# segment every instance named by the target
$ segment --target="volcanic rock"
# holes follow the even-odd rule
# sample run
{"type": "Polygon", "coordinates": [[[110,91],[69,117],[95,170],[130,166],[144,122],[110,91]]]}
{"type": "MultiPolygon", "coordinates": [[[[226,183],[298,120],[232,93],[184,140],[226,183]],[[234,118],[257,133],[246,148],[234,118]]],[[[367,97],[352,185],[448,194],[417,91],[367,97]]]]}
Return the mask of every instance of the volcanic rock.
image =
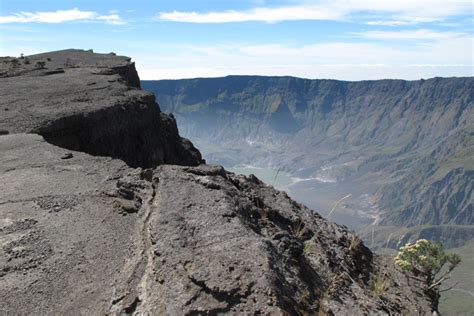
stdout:
{"type": "Polygon", "coordinates": [[[4,78],[0,79],[1,108],[9,108],[7,116],[0,117],[0,129],[10,133],[0,137],[0,314],[102,314],[199,315],[236,314],[299,315],[321,313],[333,315],[392,314],[423,314],[431,311],[430,303],[415,280],[409,284],[406,277],[395,269],[391,260],[375,255],[345,227],[334,224],[253,176],[247,177],[228,172],[221,167],[203,164],[199,153],[190,142],[179,137],[175,121],[160,111],[151,94],[138,89],[135,69],[129,59],[112,55],[99,55],[85,51],[70,50],[27,57],[32,61],[45,60],[45,69],[23,67],[4,70],[4,78]],[[383,292],[375,289],[376,280],[383,280],[383,292]],[[62,63],[64,72],[56,71],[62,63]]]}

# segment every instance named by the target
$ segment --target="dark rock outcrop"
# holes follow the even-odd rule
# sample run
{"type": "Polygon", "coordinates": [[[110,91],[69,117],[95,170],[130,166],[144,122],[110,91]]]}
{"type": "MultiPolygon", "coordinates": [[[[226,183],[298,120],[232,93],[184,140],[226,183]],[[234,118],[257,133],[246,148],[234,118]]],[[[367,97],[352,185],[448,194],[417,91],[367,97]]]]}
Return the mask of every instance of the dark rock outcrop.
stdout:
{"type": "MultiPolygon", "coordinates": [[[[340,315],[430,313],[430,304],[416,283],[408,284],[407,279],[394,268],[392,261],[375,255],[346,228],[329,222],[253,176],[247,177],[231,173],[218,166],[199,164],[199,154],[191,144],[179,138],[173,119],[158,112],[151,95],[118,81],[130,82],[117,74],[105,76],[116,81],[97,93],[84,86],[92,69],[79,59],[74,59],[80,67],[50,76],[63,76],[59,81],[22,81],[39,78],[28,70],[18,76],[0,79],[2,106],[15,115],[0,119],[0,128],[11,131],[0,138],[0,314],[76,314],[99,315],[107,314],[194,315],[236,314],[301,315],[323,313],[340,315]],[[86,105],[71,100],[78,96],[77,85],[90,97],[86,105]],[[158,157],[151,160],[133,159],[133,154],[144,157],[148,145],[150,154],[158,157]],[[374,290],[374,282],[382,279],[385,285],[382,292],[374,290]],[[20,99],[13,91],[17,82],[25,94],[20,99]],[[36,94],[53,102],[33,102],[36,94]],[[135,139],[143,139],[143,147],[132,147],[135,139]],[[59,88],[62,82],[69,82],[68,89],[59,88]],[[115,141],[129,148],[121,151],[115,141]],[[145,116],[158,114],[154,121],[145,116]],[[150,137],[156,137],[161,140],[154,144],[150,137]],[[36,84],[35,89],[25,89],[36,84]]],[[[74,51],[73,56],[90,57],[91,53],[74,51]]],[[[108,71],[106,58],[101,60],[104,72],[108,71]]],[[[53,59],[58,53],[40,55],[53,59]]],[[[105,82],[96,79],[99,86],[105,82]]]]}
{"type": "Polygon", "coordinates": [[[139,89],[139,78],[130,58],[106,54],[95,54],[89,51],[67,50],[51,53],[28,56],[29,64],[17,66],[9,76],[2,79],[0,109],[3,113],[0,117],[0,127],[10,133],[34,133],[42,135],[49,142],[68,149],[82,151],[93,155],[108,156],[121,159],[133,167],[152,167],[162,164],[199,165],[202,159],[198,150],[194,148],[189,140],[179,137],[175,119],[162,113],[155,101],[154,95],[139,89]],[[33,66],[39,61],[45,61],[45,69],[38,69],[33,66]],[[51,74],[53,69],[62,69],[62,72],[51,74]]]}

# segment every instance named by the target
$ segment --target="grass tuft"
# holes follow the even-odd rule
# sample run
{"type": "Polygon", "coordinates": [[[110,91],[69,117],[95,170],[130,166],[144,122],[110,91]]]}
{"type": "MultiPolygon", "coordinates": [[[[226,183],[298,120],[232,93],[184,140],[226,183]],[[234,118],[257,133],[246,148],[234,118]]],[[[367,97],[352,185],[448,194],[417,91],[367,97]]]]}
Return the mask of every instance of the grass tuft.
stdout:
{"type": "Polygon", "coordinates": [[[349,247],[349,252],[353,253],[354,252],[359,248],[362,242],[360,238],[357,235],[353,235],[351,239],[351,241],[349,247]]]}
{"type": "Polygon", "coordinates": [[[378,273],[372,283],[372,290],[375,295],[379,297],[381,296],[388,290],[390,282],[388,278],[384,275],[378,273]]]}

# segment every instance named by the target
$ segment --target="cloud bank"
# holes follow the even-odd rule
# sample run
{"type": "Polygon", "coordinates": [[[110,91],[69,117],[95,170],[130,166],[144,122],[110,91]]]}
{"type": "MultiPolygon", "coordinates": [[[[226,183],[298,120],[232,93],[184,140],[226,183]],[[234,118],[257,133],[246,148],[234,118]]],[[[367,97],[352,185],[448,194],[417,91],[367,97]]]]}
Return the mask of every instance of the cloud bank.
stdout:
{"type": "Polygon", "coordinates": [[[426,22],[439,21],[451,16],[471,14],[473,5],[471,0],[399,0],[395,1],[379,0],[321,0],[319,1],[306,1],[301,4],[291,6],[271,7],[261,7],[239,11],[235,10],[204,12],[181,11],[161,12],[156,16],[155,20],[189,23],[222,23],[258,21],[272,23],[283,21],[306,20],[343,20],[359,13],[388,14],[388,21],[379,20],[367,22],[376,25],[402,25],[426,22]]]}
{"type": "Polygon", "coordinates": [[[109,24],[118,25],[125,24],[118,14],[114,13],[109,15],[100,15],[96,12],[92,11],[82,11],[77,8],[69,10],[60,10],[48,12],[25,12],[4,16],[0,16],[0,24],[15,23],[59,23],[79,21],[88,21],[103,22],[109,24]]]}
{"type": "MultiPolygon", "coordinates": [[[[136,58],[141,77],[145,79],[170,79],[225,76],[230,74],[255,75],[289,75],[314,79],[323,78],[350,80],[358,80],[392,78],[412,80],[437,76],[474,76],[472,60],[472,36],[460,33],[452,37],[450,32],[438,33],[422,29],[398,34],[396,32],[360,33],[361,38],[395,38],[396,42],[389,41],[375,42],[327,42],[298,45],[294,45],[278,43],[264,44],[231,43],[207,46],[197,45],[188,45],[173,47],[174,53],[155,53],[148,56],[142,52],[136,51],[136,58]],[[399,45],[398,39],[408,40],[408,45],[399,45]],[[420,41],[415,39],[425,36],[430,37],[420,41]]],[[[160,52],[161,48],[157,47],[153,52],[160,52]]]]}

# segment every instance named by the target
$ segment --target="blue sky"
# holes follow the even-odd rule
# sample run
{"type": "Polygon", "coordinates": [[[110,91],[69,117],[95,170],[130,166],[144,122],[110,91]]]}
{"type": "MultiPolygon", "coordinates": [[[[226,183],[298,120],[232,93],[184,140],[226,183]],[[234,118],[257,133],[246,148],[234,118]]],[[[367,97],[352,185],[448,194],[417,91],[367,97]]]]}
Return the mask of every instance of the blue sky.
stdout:
{"type": "Polygon", "coordinates": [[[258,0],[225,1],[221,0],[196,1],[192,0],[118,1],[114,0],[74,1],[0,0],[0,55],[15,56],[68,48],[93,49],[97,52],[114,52],[132,57],[142,79],[211,77],[235,74],[288,75],[310,78],[329,78],[347,80],[356,80],[390,78],[415,79],[439,76],[473,76],[474,34],[473,6],[471,0],[281,0],[274,1],[258,0]]]}

